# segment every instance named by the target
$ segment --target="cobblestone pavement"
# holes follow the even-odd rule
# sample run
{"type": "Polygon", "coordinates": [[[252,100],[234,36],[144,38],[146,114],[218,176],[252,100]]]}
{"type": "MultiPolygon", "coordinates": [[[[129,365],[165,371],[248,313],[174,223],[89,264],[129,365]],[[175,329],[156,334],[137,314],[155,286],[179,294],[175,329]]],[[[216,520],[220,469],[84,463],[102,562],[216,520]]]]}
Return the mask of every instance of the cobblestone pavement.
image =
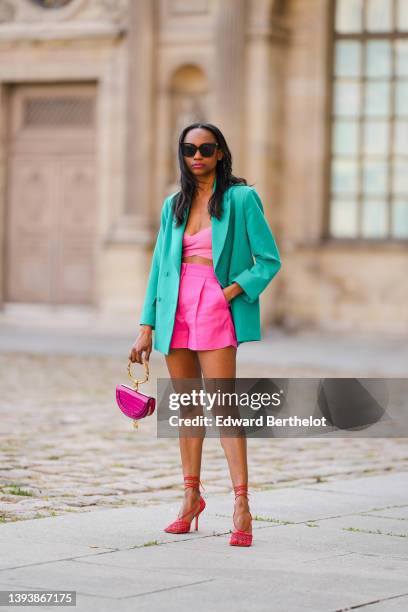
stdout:
{"type": "MultiPolygon", "coordinates": [[[[137,431],[117,408],[114,396],[115,384],[127,381],[127,358],[92,356],[49,355],[6,352],[0,355],[0,522],[6,522],[73,512],[91,511],[102,507],[139,506],[182,498],[182,480],[177,439],[156,439],[156,417],[148,418],[137,431]]],[[[403,438],[339,438],[330,440],[316,439],[281,439],[248,439],[250,487],[256,489],[295,486],[305,483],[327,481],[359,475],[408,470],[408,440],[403,438]]],[[[204,441],[202,480],[206,494],[231,491],[228,469],[219,440],[210,437],[204,441]]],[[[145,393],[154,393],[156,388],[155,377],[168,377],[164,358],[152,356],[150,361],[151,381],[142,387],[145,393]]],[[[338,372],[280,369],[273,367],[273,377],[301,376],[305,377],[338,376],[338,372]]],[[[240,364],[236,375],[250,377],[271,377],[271,368],[259,365],[240,364]]]]}

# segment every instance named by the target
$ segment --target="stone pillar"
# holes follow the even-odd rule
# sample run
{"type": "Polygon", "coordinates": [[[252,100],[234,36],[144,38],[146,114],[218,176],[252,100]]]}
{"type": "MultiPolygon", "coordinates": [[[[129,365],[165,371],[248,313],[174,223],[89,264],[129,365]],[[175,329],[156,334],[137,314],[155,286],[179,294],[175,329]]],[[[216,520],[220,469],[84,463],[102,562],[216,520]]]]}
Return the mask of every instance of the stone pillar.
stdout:
{"type": "MultiPolygon", "coordinates": [[[[246,136],[245,159],[245,168],[248,180],[255,183],[257,188],[264,197],[273,202],[274,212],[274,226],[276,230],[277,205],[279,200],[279,178],[281,174],[283,109],[284,97],[284,67],[285,55],[284,50],[287,34],[276,22],[274,8],[277,0],[251,0],[247,24],[247,74],[245,98],[246,136]]],[[[266,208],[268,212],[268,201],[265,201],[266,208]]]]}
{"type": "Polygon", "coordinates": [[[153,130],[153,119],[154,35],[156,2],[151,0],[138,0],[129,2],[128,25],[128,92],[126,150],[126,192],[123,212],[116,227],[115,237],[118,242],[132,242],[139,245],[150,245],[152,238],[152,230],[156,224],[152,199],[152,183],[155,170],[153,164],[154,145],[153,130]]]}
{"type": "Polygon", "coordinates": [[[128,5],[127,67],[128,73],[126,136],[125,192],[122,209],[107,238],[102,266],[104,283],[101,293],[101,301],[107,311],[118,312],[133,312],[135,317],[135,332],[138,328],[137,321],[142,304],[154,245],[158,220],[152,194],[153,178],[156,171],[153,161],[154,149],[153,124],[154,102],[154,71],[155,51],[154,44],[157,0],[131,0],[128,5]]]}
{"type": "Polygon", "coordinates": [[[242,168],[242,157],[244,137],[243,116],[246,73],[245,58],[245,18],[246,0],[219,0],[215,38],[216,84],[215,82],[216,102],[215,114],[218,118],[219,126],[225,136],[233,157],[233,174],[240,174],[238,168],[242,168]]]}
{"type": "MultiPolygon", "coordinates": [[[[280,247],[281,228],[280,191],[282,171],[282,156],[284,95],[285,49],[288,33],[280,22],[278,9],[281,3],[276,0],[250,0],[248,15],[246,22],[246,50],[247,72],[245,99],[245,176],[249,183],[253,183],[263,202],[265,213],[280,247]]],[[[280,300],[278,288],[282,282],[279,274],[262,296],[261,320],[264,327],[279,319],[280,300]]]]}

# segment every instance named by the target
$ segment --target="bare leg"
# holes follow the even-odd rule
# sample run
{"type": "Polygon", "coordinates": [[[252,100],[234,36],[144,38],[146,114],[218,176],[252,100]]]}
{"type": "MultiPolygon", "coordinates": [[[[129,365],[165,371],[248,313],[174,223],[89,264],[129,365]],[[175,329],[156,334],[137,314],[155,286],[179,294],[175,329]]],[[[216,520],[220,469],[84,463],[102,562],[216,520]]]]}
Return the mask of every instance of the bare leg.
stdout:
{"type": "MultiPolygon", "coordinates": [[[[165,355],[166,362],[170,377],[173,381],[175,389],[177,385],[176,379],[181,378],[201,378],[201,372],[199,363],[196,352],[189,349],[181,348],[179,349],[171,349],[169,355],[165,355]]],[[[195,475],[200,477],[203,439],[203,437],[195,437],[179,436],[179,443],[183,472],[183,476],[190,475],[195,475]]],[[[184,496],[183,505],[179,516],[188,513],[183,519],[190,521],[194,512],[197,508],[200,495],[198,489],[188,488],[184,490],[184,496]]]]}
{"type": "MultiPolygon", "coordinates": [[[[230,378],[232,379],[236,377],[236,349],[232,345],[221,349],[202,351],[197,351],[204,378],[230,378]]],[[[233,486],[248,484],[247,445],[246,437],[241,437],[219,436],[228,464],[231,478],[233,486]]],[[[244,496],[240,496],[236,499],[235,508],[235,521],[237,528],[245,531],[249,530],[251,523],[251,517],[249,511],[248,499],[244,496]]]]}

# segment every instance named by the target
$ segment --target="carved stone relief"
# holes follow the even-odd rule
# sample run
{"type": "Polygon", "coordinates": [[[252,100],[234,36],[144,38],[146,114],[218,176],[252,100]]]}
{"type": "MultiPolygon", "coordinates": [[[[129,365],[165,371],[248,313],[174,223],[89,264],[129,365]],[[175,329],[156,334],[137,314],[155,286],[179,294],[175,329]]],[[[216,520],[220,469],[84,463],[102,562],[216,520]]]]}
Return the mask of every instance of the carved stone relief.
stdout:
{"type": "MultiPolygon", "coordinates": [[[[57,22],[72,20],[96,21],[100,20],[109,21],[116,23],[123,21],[127,17],[128,11],[129,0],[0,0],[0,23],[13,19],[18,22],[27,22],[31,23],[48,21],[57,22]]],[[[140,0],[131,0],[137,2],[140,0]]]]}
{"type": "MultiPolygon", "coordinates": [[[[61,22],[74,20],[87,21],[109,21],[116,25],[128,21],[129,0],[0,0],[0,24],[15,23],[61,22]]],[[[137,2],[141,0],[131,0],[137,2]]]]}
{"type": "Polygon", "coordinates": [[[45,22],[45,21],[60,22],[74,18],[83,8],[89,4],[89,0],[12,0],[15,7],[15,20],[18,22],[28,23],[45,22]]]}

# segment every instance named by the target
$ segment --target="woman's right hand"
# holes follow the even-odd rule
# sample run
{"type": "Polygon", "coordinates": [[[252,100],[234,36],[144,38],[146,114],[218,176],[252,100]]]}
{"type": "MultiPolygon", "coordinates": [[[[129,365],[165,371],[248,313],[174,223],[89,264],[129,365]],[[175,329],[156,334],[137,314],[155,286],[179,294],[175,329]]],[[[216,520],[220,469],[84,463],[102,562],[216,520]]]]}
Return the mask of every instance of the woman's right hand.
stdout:
{"type": "Polygon", "coordinates": [[[142,325],[141,329],[137,338],[131,348],[129,354],[129,359],[132,363],[136,362],[142,364],[143,362],[142,357],[142,353],[145,352],[144,358],[148,363],[152,348],[152,328],[147,325],[142,325]]]}

